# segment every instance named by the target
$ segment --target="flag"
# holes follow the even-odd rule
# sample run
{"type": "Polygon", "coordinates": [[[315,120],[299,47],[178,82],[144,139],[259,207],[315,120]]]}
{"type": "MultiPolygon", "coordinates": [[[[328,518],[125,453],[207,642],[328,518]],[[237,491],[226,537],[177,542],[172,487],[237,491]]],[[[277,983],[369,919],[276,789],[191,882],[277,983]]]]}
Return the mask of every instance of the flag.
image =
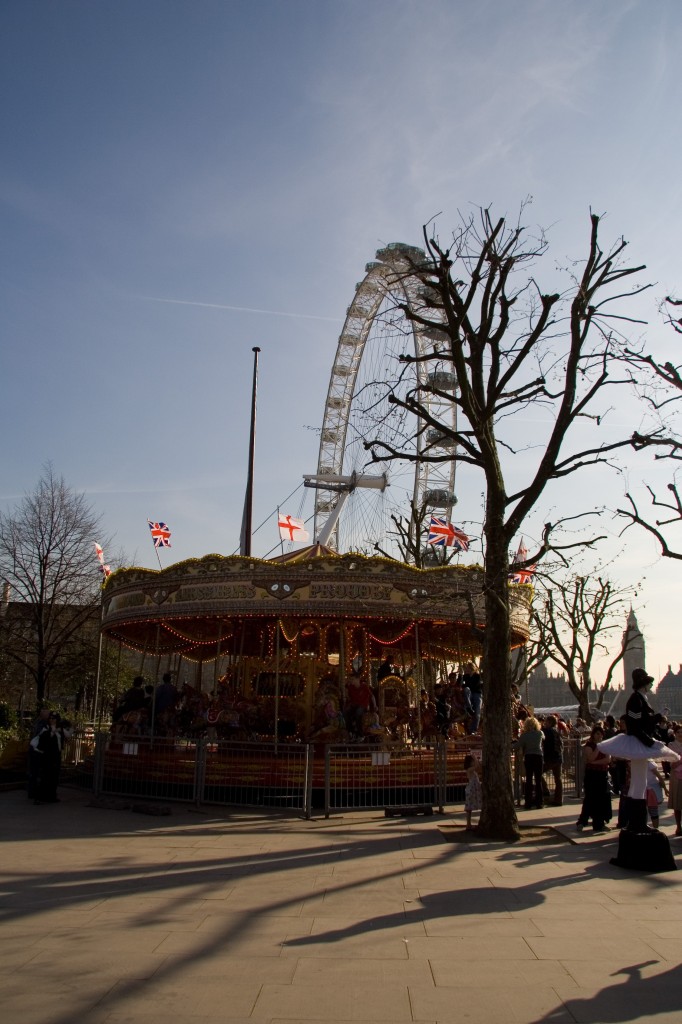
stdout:
{"type": "Polygon", "coordinates": [[[531,584],[533,576],[536,570],[536,565],[532,565],[522,568],[514,568],[527,560],[528,556],[528,552],[525,546],[523,538],[522,538],[511,568],[509,576],[510,581],[517,584],[531,584]]]}
{"type": "Polygon", "coordinates": [[[305,529],[305,525],[303,520],[297,519],[289,515],[285,515],[279,514],[278,521],[279,529],[282,540],[302,542],[309,540],[309,534],[305,529]]]}
{"type": "Polygon", "coordinates": [[[165,523],[161,522],[153,522],[148,519],[148,523],[151,533],[151,535],[154,545],[157,549],[161,547],[171,547],[170,542],[171,532],[165,523]]]}
{"type": "Polygon", "coordinates": [[[442,518],[431,516],[427,541],[430,544],[434,546],[453,546],[456,551],[469,551],[469,538],[464,532],[442,518]]]}
{"type": "Polygon", "coordinates": [[[101,546],[95,541],[95,549],[98,560],[100,564],[100,570],[106,579],[111,574],[111,569],[109,565],[105,564],[103,550],[101,546]]]}

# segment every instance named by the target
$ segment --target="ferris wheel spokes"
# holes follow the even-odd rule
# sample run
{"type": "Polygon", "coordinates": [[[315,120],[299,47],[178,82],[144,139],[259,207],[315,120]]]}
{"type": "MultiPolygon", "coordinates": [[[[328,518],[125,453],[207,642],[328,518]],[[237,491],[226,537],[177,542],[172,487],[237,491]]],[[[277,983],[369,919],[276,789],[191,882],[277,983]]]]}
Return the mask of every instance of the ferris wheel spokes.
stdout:
{"type": "Polygon", "coordinates": [[[326,491],[338,493],[338,497],[326,520],[322,525],[314,539],[315,543],[323,545],[327,544],[335,528],[344,505],[348,497],[358,488],[376,489],[382,492],[390,485],[386,474],[375,476],[354,472],[350,475],[320,475],[314,474],[304,475],[304,486],[317,489],[322,488],[326,491]]]}

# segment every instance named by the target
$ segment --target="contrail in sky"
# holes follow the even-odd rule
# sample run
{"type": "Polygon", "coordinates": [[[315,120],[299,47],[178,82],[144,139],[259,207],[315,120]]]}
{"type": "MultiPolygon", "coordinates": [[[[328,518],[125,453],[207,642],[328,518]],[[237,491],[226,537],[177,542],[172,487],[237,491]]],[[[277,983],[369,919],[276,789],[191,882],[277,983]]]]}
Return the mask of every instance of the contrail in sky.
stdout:
{"type": "Polygon", "coordinates": [[[329,317],[298,313],[293,313],[263,309],[257,309],[253,308],[185,300],[180,300],[147,296],[141,296],[146,300],[165,303],[187,305],[215,309],[247,312],[251,313],[317,320],[339,323],[343,321],[337,317],[329,317]]]}

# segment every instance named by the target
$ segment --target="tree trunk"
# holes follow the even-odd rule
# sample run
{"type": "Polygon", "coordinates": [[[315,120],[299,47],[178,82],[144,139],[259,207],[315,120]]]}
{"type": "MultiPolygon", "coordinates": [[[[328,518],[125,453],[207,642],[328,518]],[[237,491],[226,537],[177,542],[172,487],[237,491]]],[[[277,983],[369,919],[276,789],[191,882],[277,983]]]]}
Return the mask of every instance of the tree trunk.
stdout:
{"type": "Polygon", "coordinates": [[[509,841],[518,840],[520,833],[514,804],[511,759],[512,743],[511,715],[510,622],[508,582],[509,561],[503,523],[504,502],[499,498],[495,509],[489,487],[486,514],[485,602],[486,616],[483,675],[484,683],[484,701],[482,722],[483,734],[482,810],[478,830],[487,837],[509,841]]]}

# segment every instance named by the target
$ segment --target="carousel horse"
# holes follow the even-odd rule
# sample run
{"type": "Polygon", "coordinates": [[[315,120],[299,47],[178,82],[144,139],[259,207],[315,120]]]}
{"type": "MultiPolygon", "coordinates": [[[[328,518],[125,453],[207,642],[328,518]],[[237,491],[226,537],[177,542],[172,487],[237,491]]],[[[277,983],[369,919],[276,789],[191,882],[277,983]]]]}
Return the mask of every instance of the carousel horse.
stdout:
{"type": "Polygon", "coordinates": [[[363,714],[361,722],[361,739],[370,742],[380,742],[390,738],[390,733],[387,727],[381,723],[378,713],[373,711],[369,711],[363,714]]]}
{"type": "Polygon", "coordinates": [[[412,711],[410,704],[410,695],[414,688],[414,683],[392,674],[378,681],[379,699],[379,711],[383,725],[387,728],[390,738],[397,742],[406,742],[410,735],[412,711]]]}
{"type": "Polygon", "coordinates": [[[125,712],[111,725],[111,732],[112,738],[117,739],[130,736],[140,736],[148,734],[149,717],[146,709],[142,708],[125,712]]]}
{"type": "Polygon", "coordinates": [[[312,742],[335,743],[344,743],[348,742],[348,736],[345,719],[342,711],[339,687],[333,680],[321,680],[315,695],[311,733],[309,738],[312,742]]]}
{"type": "Polygon", "coordinates": [[[431,744],[442,737],[441,725],[438,719],[435,704],[430,701],[421,704],[419,709],[415,708],[410,709],[409,735],[412,741],[418,741],[421,733],[421,740],[431,744]]]}
{"type": "Polygon", "coordinates": [[[247,740],[248,736],[243,726],[240,713],[234,708],[222,707],[213,701],[207,708],[205,716],[205,724],[208,737],[212,742],[218,739],[234,738],[247,740]]]}
{"type": "Polygon", "coordinates": [[[178,731],[184,736],[198,738],[206,733],[206,713],[210,700],[209,695],[184,682],[181,692],[180,699],[176,708],[176,715],[178,731]]]}

